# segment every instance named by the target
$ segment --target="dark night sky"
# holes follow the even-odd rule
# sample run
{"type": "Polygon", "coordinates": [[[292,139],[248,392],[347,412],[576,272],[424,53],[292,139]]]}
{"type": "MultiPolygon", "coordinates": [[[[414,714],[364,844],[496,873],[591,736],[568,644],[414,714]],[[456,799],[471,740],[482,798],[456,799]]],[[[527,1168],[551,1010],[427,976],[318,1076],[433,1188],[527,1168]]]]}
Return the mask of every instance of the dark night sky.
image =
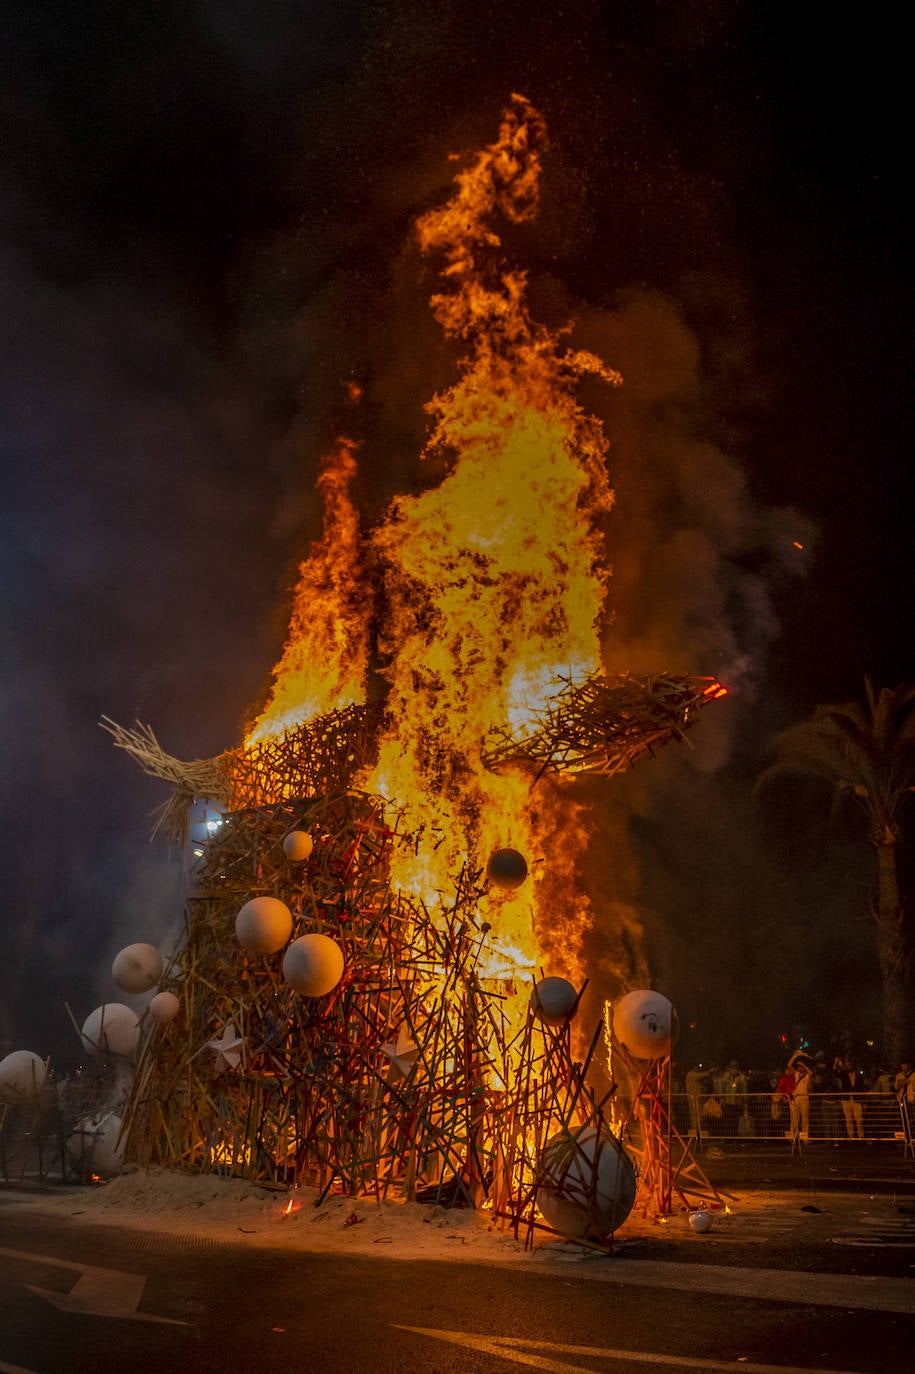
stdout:
{"type": "Polygon", "coordinates": [[[853,30],[763,3],[568,3],[544,17],[514,0],[258,5],[252,0],[165,0],[155,6],[8,0],[0,17],[0,283],[2,287],[0,822],[6,914],[0,930],[0,1040],[66,1056],[75,1045],[63,1001],[81,1018],[113,990],[106,969],[123,942],[166,939],[181,908],[178,865],[147,842],[148,814],[164,794],[110,747],[97,718],[150,721],[171,753],[203,758],[235,743],[283,640],[283,592],[314,525],[315,462],[339,422],[342,379],[364,382],[362,503],[376,518],[395,489],[417,484],[426,400],[454,369],[425,304],[430,288],[409,233],[415,215],[444,196],[454,169],[447,155],[492,141],[508,94],[519,89],[546,114],[552,137],[539,222],[511,236],[543,319],[581,321],[573,341],[600,351],[626,378],[620,393],[584,395],[606,420],[618,503],[610,530],[617,622],[608,649],[610,666],[720,673],[735,689],[717,719],[696,727],[695,754],[675,750],[606,799],[610,898],[636,906],[646,926],[654,970],[696,1029],[686,1052],[773,1058],[777,1031],[805,1018],[820,1037],[873,1024],[866,864],[853,829],[830,835],[818,796],[803,792],[764,812],[750,794],[771,732],[823,702],[857,696],[865,673],[887,686],[911,678],[912,591],[905,472],[911,430],[912,300],[907,174],[908,74],[884,10],[859,6],[853,30]]]}

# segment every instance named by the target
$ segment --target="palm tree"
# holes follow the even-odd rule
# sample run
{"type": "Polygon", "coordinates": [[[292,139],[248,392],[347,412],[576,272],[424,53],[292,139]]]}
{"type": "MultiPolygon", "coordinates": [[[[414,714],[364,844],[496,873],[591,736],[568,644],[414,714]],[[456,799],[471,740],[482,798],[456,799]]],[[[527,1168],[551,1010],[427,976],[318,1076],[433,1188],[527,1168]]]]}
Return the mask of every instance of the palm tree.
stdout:
{"type": "Polygon", "coordinates": [[[870,912],[875,927],[876,949],[882,978],[884,1051],[892,1065],[898,1065],[906,1050],[909,979],[906,920],[899,892],[897,847],[901,839],[901,814],[908,796],[915,788],[915,683],[875,692],[869,680],[865,678],[866,701],[816,707],[811,718],[788,728],[774,738],[776,761],[760,778],[761,785],[779,773],[800,772],[826,780],[835,790],[837,803],[848,797],[862,809],[867,822],[867,835],[875,856],[875,890],[870,912]]]}

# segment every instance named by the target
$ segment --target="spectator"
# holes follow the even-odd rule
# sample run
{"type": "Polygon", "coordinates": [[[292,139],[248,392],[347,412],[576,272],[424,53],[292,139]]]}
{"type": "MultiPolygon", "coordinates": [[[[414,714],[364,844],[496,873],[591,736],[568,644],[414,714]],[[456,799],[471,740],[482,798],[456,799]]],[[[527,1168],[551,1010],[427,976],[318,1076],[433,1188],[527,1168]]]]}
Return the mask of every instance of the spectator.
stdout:
{"type": "Polygon", "coordinates": [[[862,1072],[858,1070],[850,1055],[837,1062],[836,1076],[839,1090],[842,1094],[842,1109],[845,1120],[845,1128],[848,1139],[864,1139],[863,1103],[861,1094],[866,1086],[862,1072]]]}
{"type": "Polygon", "coordinates": [[[793,1097],[796,1081],[796,1076],[793,1069],[788,1065],[778,1080],[772,1099],[771,1113],[773,1121],[778,1126],[783,1128],[786,1121],[791,1122],[790,1105],[793,1097]]]}
{"type": "Polygon", "coordinates": [[[812,1062],[809,1056],[799,1049],[792,1056],[788,1066],[795,1073],[795,1083],[790,1105],[791,1113],[791,1130],[794,1138],[809,1139],[811,1070],[812,1062]]]}
{"type": "Polygon", "coordinates": [[[747,1084],[746,1077],[740,1069],[737,1059],[732,1059],[727,1068],[718,1075],[715,1081],[715,1090],[722,1107],[721,1133],[725,1136],[737,1136],[741,1114],[746,1104],[747,1084]]]}

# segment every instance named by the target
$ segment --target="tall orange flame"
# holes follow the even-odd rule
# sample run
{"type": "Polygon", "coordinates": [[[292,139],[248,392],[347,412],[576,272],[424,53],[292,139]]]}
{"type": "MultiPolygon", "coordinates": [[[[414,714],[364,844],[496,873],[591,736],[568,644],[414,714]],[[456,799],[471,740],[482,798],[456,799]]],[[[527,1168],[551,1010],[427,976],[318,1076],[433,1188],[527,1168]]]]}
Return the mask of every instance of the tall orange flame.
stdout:
{"type": "Polygon", "coordinates": [[[360,522],[349,492],[356,471],[355,444],[342,436],[324,462],[317,482],[324,501],[324,526],[322,536],[313,546],[306,560],[300,565],[287,640],[282,657],[273,671],[273,688],[268,702],[244,741],[250,747],[303,724],[319,715],[364,701],[372,604],[361,569],[360,522]]]}
{"type": "MultiPolygon", "coordinates": [[[[418,497],[398,497],[374,542],[384,567],[389,610],[380,648],[387,657],[388,724],[370,786],[405,805],[410,827],[424,826],[426,843],[399,855],[394,876],[400,886],[430,903],[449,890],[465,862],[481,868],[494,848],[511,844],[535,862],[542,857],[557,816],[545,787],[532,799],[529,780],[516,773],[493,775],[481,764],[481,742],[490,728],[503,722],[522,729],[556,689],[558,675],[583,676],[599,668],[599,624],[607,584],[597,520],[613,503],[605,468],[607,443],[599,423],[584,413],[573,396],[575,382],[587,371],[615,384],[620,379],[591,354],[562,349],[559,335],[533,322],[525,302],[526,274],[505,268],[493,222],[497,214],[516,224],[536,214],[544,124],[524,97],[514,96],[496,140],[457,176],[453,199],[419,220],[421,248],[442,260],[446,290],[433,298],[433,310],[447,333],[469,345],[458,382],[428,406],[436,421],[429,447],[450,457],[450,472],[438,487],[418,497]]],[[[484,913],[492,927],[495,962],[508,972],[535,967],[538,955],[532,932],[533,896],[528,883],[517,896],[493,898],[484,913]]],[[[554,879],[560,866],[568,879],[586,837],[575,809],[567,811],[562,856],[549,853],[554,879]]]]}

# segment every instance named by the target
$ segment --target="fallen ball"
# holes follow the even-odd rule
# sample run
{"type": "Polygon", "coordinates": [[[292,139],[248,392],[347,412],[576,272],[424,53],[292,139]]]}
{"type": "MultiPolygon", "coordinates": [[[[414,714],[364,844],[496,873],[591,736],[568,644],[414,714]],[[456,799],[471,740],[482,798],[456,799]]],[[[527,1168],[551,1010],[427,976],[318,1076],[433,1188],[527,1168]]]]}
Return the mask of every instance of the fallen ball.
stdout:
{"type": "Polygon", "coordinates": [[[574,1132],[562,1131],[548,1141],[541,1155],[540,1182],[537,1192],[537,1204],[547,1223],[555,1230],[570,1239],[604,1240],[625,1221],[634,1205],[637,1183],[634,1165],[620,1143],[613,1137],[592,1127],[585,1127],[574,1132]]]}
{"type": "Polygon", "coordinates": [[[704,1209],[700,1209],[689,1214],[689,1223],[691,1228],[698,1233],[705,1233],[711,1228],[712,1222],[712,1218],[711,1213],[704,1209]]]}

